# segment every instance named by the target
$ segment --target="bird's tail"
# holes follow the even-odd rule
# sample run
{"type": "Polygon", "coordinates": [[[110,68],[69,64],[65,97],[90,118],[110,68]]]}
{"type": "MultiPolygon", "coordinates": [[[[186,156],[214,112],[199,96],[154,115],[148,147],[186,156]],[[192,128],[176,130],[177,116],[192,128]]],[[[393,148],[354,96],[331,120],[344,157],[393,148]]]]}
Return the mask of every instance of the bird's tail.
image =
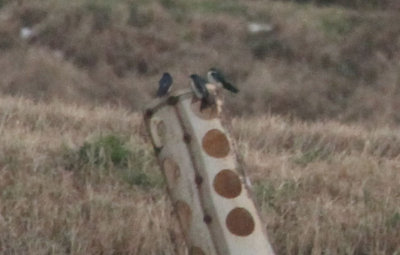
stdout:
{"type": "Polygon", "coordinates": [[[228,82],[224,82],[223,84],[224,88],[234,93],[238,93],[239,91],[239,89],[238,89],[232,85],[232,84],[228,82]]]}

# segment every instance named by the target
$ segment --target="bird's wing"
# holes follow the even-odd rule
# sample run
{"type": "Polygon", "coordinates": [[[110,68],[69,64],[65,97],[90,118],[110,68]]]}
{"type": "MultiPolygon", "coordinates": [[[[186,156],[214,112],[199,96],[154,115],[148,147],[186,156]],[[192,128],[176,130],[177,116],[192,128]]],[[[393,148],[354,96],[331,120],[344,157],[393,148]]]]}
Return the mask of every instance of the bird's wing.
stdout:
{"type": "Polygon", "coordinates": [[[212,74],[216,81],[223,83],[225,83],[226,82],[224,76],[220,73],[222,72],[217,71],[213,71],[212,74]]]}
{"type": "Polygon", "coordinates": [[[223,76],[221,72],[215,71],[212,74],[216,80],[222,83],[223,87],[228,90],[234,93],[238,93],[240,91],[230,83],[226,81],[224,76],[223,76]]]}
{"type": "Polygon", "coordinates": [[[170,76],[166,76],[166,77],[161,78],[159,82],[159,87],[157,92],[157,96],[160,96],[158,97],[165,95],[168,91],[172,84],[172,78],[170,76]]]}
{"type": "Polygon", "coordinates": [[[166,78],[166,83],[169,85],[167,86],[171,86],[173,82],[173,79],[171,75],[167,75],[166,78]]]}
{"type": "Polygon", "coordinates": [[[160,85],[157,92],[157,96],[160,97],[166,94],[168,90],[168,86],[163,85],[165,84],[160,84],[160,85]]]}
{"type": "Polygon", "coordinates": [[[203,94],[201,90],[201,87],[199,87],[198,83],[196,83],[198,82],[192,79],[192,82],[191,80],[190,84],[192,87],[193,92],[194,92],[197,98],[203,98],[203,94]]]}
{"type": "Polygon", "coordinates": [[[204,81],[200,81],[202,82],[198,83],[198,87],[200,91],[204,98],[207,98],[209,95],[209,93],[206,87],[206,82],[204,81]]]}
{"type": "Polygon", "coordinates": [[[224,88],[234,93],[238,93],[239,91],[239,89],[238,89],[231,84],[232,83],[226,82],[224,82],[222,83],[224,88]]]}
{"type": "Polygon", "coordinates": [[[207,81],[201,77],[197,77],[197,80],[195,81],[195,85],[198,90],[204,97],[208,97],[208,91],[206,87],[207,81]]]}

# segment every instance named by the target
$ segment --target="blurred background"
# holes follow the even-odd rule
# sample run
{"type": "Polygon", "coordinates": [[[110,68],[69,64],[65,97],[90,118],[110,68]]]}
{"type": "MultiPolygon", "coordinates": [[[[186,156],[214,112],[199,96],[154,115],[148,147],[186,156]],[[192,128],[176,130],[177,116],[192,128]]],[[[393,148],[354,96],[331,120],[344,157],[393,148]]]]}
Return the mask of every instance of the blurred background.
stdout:
{"type": "Polygon", "coordinates": [[[204,75],[208,68],[214,66],[223,70],[228,78],[241,89],[241,94],[228,98],[229,113],[235,116],[262,115],[266,113],[274,113],[305,120],[333,119],[343,122],[361,122],[367,124],[397,124],[400,120],[400,76],[400,3],[395,0],[300,0],[296,1],[238,0],[225,1],[209,0],[89,0],[56,1],[52,0],[0,0],[0,90],[2,94],[17,95],[40,101],[64,101],[70,103],[95,105],[114,104],[126,106],[133,111],[138,110],[154,95],[159,78],[164,71],[169,71],[175,79],[175,89],[188,86],[188,75],[195,72],[204,75]]]}

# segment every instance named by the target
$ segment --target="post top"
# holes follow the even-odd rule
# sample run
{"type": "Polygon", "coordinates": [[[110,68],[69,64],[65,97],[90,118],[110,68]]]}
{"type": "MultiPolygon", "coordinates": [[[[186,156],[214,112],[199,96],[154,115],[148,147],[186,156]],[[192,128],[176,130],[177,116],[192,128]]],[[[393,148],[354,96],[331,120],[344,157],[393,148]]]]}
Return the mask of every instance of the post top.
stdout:
{"type": "Polygon", "coordinates": [[[149,112],[149,111],[153,113],[155,112],[162,107],[166,105],[173,105],[177,103],[180,99],[186,98],[193,95],[193,91],[190,89],[182,89],[175,91],[167,95],[162,97],[153,99],[153,100],[146,104],[143,111],[145,112],[149,112]]]}

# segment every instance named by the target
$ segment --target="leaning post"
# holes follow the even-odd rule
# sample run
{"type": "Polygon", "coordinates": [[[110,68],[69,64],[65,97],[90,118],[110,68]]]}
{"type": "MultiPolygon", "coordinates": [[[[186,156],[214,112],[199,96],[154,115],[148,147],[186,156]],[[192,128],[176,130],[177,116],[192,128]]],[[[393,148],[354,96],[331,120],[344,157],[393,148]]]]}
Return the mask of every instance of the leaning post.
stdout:
{"type": "Polygon", "coordinates": [[[168,190],[176,212],[189,249],[189,254],[196,255],[243,255],[247,254],[256,255],[274,255],[273,251],[268,241],[264,226],[242,176],[238,170],[239,166],[229,135],[223,127],[220,120],[218,107],[211,107],[200,111],[200,103],[194,96],[192,90],[181,90],[162,98],[157,98],[148,105],[144,112],[145,124],[151,138],[159,164],[166,179],[168,190]]]}

